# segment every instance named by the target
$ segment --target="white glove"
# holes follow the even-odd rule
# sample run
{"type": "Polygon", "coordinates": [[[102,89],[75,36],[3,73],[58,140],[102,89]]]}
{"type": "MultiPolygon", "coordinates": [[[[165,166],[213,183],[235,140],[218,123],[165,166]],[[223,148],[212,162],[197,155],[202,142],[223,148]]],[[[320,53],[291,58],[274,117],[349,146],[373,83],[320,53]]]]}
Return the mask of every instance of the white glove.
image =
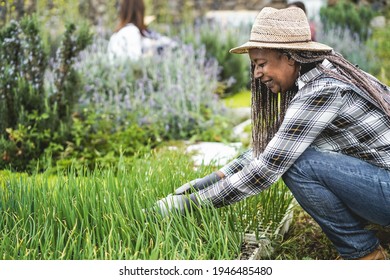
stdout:
{"type": "Polygon", "coordinates": [[[190,202],[188,198],[186,196],[182,195],[173,195],[171,194],[166,197],[157,201],[154,206],[153,208],[155,209],[164,217],[170,214],[171,211],[177,210],[179,213],[184,214],[186,210],[186,209],[190,210],[190,202]]]}
{"type": "Polygon", "coordinates": [[[202,178],[198,178],[184,184],[175,190],[174,192],[176,195],[185,194],[183,193],[191,192],[191,189],[198,190],[196,183],[200,181],[201,179],[202,178]]]}
{"type": "Polygon", "coordinates": [[[202,178],[198,178],[187,183],[176,189],[174,193],[177,195],[187,193],[191,193],[192,191],[193,190],[198,191],[212,185],[213,184],[220,180],[222,178],[215,172],[212,173],[202,178]]]}

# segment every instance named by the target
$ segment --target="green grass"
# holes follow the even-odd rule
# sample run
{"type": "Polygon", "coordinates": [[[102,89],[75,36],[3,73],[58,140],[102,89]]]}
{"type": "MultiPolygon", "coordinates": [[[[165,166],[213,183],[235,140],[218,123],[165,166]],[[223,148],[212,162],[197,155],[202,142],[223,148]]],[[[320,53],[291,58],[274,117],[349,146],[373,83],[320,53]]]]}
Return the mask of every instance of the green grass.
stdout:
{"type": "Polygon", "coordinates": [[[251,105],[251,92],[249,91],[242,91],[230,96],[223,99],[225,106],[232,108],[250,107],[251,105]]]}
{"type": "Polygon", "coordinates": [[[291,196],[283,184],[279,183],[268,191],[231,206],[218,209],[212,208],[203,208],[184,215],[173,213],[168,217],[163,218],[157,214],[145,214],[141,209],[151,207],[155,201],[167,195],[180,185],[194,178],[203,176],[211,172],[213,167],[203,167],[194,171],[191,160],[180,151],[163,151],[128,161],[122,158],[116,167],[93,171],[74,169],[56,175],[44,174],[28,175],[0,170],[0,259],[57,260],[102,259],[134,259],[151,260],[155,259],[174,260],[188,259],[207,260],[235,259],[239,257],[243,234],[248,231],[255,232],[259,235],[265,234],[271,238],[287,210],[291,196]],[[267,229],[263,234],[262,229],[267,229]]]}

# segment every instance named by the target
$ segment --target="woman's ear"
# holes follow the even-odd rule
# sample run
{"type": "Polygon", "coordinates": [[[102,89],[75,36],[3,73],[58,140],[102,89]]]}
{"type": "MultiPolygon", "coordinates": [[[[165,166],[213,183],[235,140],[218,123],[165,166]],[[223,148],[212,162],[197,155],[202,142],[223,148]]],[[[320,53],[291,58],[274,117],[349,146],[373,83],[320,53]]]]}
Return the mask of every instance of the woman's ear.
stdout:
{"type": "Polygon", "coordinates": [[[287,63],[291,66],[293,66],[297,64],[297,62],[293,59],[291,57],[287,56],[287,61],[288,59],[287,63]]]}
{"type": "Polygon", "coordinates": [[[297,62],[293,59],[292,58],[290,54],[286,52],[283,52],[282,54],[283,58],[287,60],[287,62],[290,66],[294,66],[296,63],[297,62]]]}

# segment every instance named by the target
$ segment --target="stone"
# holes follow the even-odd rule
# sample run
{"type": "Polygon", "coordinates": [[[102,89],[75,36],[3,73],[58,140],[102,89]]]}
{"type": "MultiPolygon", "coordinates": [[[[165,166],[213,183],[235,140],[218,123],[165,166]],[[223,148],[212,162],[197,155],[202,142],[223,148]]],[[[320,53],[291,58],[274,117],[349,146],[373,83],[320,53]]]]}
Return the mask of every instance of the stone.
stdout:
{"type": "Polygon", "coordinates": [[[386,18],[383,16],[376,16],[378,17],[373,18],[370,23],[371,27],[376,28],[384,28],[386,25],[386,18]]]}
{"type": "Polygon", "coordinates": [[[186,149],[186,153],[193,153],[192,157],[194,161],[195,167],[198,167],[202,165],[225,165],[235,157],[238,155],[239,151],[243,144],[239,142],[227,144],[216,142],[201,142],[195,144],[189,145],[186,149]]]}

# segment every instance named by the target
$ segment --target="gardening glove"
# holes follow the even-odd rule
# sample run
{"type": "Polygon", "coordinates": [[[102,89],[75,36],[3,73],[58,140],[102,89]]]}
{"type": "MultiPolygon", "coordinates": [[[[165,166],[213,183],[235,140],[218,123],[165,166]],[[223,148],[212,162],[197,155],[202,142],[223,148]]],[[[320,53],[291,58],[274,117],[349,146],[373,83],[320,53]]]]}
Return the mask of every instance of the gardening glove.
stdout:
{"type": "Polygon", "coordinates": [[[194,204],[196,201],[195,197],[190,198],[184,195],[173,195],[171,194],[166,197],[157,201],[153,207],[154,210],[160,213],[163,217],[167,216],[173,211],[177,211],[182,214],[185,214],[186,211],[191,210],[191,201],[192,199],[194,204]]]}
{"type": "Polygon", "coordinates": [[[213,184],[222,179],[222,177],[216,172],[214,172],[202,178],[198,178],[191,181],[185,184],[178,188],[174,191],[174,194],[178,195],[187,193],[191,193],[193,190],[198,191],[212,185],[213,184]]]}

